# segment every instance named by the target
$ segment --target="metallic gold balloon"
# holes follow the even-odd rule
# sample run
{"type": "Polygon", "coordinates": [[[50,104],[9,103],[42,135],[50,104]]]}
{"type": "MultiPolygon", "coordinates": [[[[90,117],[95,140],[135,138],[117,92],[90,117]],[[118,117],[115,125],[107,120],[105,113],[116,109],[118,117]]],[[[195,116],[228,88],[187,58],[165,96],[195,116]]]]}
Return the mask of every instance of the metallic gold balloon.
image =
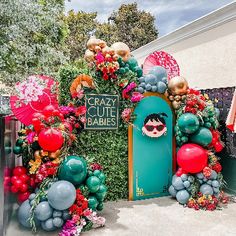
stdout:
{"type": "Polygon", "coordinates": [[[174,100],[172,103],[172,105],[175,110],[179,109],[181,102],[177,101],[174,100]]]}
{"type": "Polygon", "coordinates": [[[95,37],[95,36],[91,36],[87,43],[87,48],[92,51],[94,51],[96,46],[98,46],[99,41],[100,40],[95,37]]]}
{"type": "Polygon", "coordinates": [[[111,47],[115,52],[115,54],[118,54],[124,61],[128,61],[128,60],[130,56],[130,50],[128,46],[129,45],[124,44],[126,43],[121,42],[118,42],[114,43],[111,47]]]}
{"type": "Polygon", "coordinates": [[[105,54],[110,52],[111,48],[107,46],[103,48],[102,47],[102,52],[105,56],[105,54]]]}
{"type": "Polygon", "coordinates": [[[177,95],[174,97],[174,100],[179,101],[181,100],[181,96],[177,95]]]}
{"type": "Polygon", "coordinates": [[[183,95],[187,94],[188,87],[188,83],[184,77],[180,76],[175,76],[177,77],[173,77],[168,83],[168,88],[171,94],[176,95],[183,95]]]}
{"type": "Polygon", "coordinates": [[[106,47],[107,45],[105,41],[98,39],[98,46],[102,49],[106,47]]]}
{"type": "Polygon", "coordinates": [[[86,61],[91,62],[93,62],[95,60],[95,56],[94,52],[90,51],[88,48],[85,52],[85,53],[84,57],[86,61]]]}
{"type": "Polygon", "coordinates": [[[97,46],[95,46],[94,50],[96,53],[100,51],[101,51],[101,47],[97,46]]]}
{"type": "Polygon", "coordinates": [[[170,95],[169,98],[170,101],[174,101],[174,96],[172,95],[170,95]]]}

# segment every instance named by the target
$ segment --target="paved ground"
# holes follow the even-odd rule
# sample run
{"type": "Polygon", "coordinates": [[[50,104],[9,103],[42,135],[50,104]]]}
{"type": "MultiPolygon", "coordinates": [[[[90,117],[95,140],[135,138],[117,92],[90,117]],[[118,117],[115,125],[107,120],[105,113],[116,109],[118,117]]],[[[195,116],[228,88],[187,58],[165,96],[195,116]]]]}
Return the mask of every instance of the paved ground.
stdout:
{"type": "MultiPolygon", "coordinates": [[[[167,197],[161,198],[142,201],[131,202],[125,201],[111,202],[105,203],[105,208],[102,214],[107,220],[105,227],[90,231],[82,234],[84,236],[236,236],[236,203],[229,204],[226,208],[221,211],[208,212],[202,211],[196,211],[180,206],[176,201],[167,197]]],[[[19,227],[18,223],[14,219],[8,228],[6,236],[29,236],[31,233],[19,227]]],[[[40,232],[35,235],[44,236],[48,235],[53,236],[57,235],[57,233],[50,233],[40,232]]]]}

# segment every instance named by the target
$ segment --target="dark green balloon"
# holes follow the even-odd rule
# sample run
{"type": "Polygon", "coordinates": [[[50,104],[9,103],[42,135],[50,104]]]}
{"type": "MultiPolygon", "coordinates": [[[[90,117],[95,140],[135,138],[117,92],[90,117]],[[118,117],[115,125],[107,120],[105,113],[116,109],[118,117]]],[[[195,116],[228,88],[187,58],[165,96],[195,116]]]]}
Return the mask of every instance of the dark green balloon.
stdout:
{"type": "Polygon", "coordinates": [[[22,146],[24,142],[22,139],[17,139],[16,144],[16,146],[22,146]]]}
{"type": "Polygon", "coordinates": [[[94,211],[96,211],[96,209],[99,203],[97,199],[95,199],[97,198],[93,196],[89,196],[88,200],[88,204],[89,208],[93,210],[94,211]]]}
{"type": "Polygon", "coordinates": [[[138,64],[137,60],[133,57],[129,58],[129,60],[127,62],[131,70],[134,71],[136,66],[138,66],[138,64]]]}
{"type": "Polygon", "coordinates": [[[96,197],[99,201],[103,201],[105,198],[107,191],[107,187],[106,186],[102,184],[102,186],[101,184],[98,190],[95,195],[96,197]]]}
{"type": "Polygon", "coordinates": [[[97,207],[98,212],[99,211],[103,210],[103,203],[99,203],[97,207]]]}
{"type": "Polygon", "coordinates": [[[125,68],[120,68],[118,71],[118,73],[123,74],[125,73],[125,68]]]}
{"type": "Polygon", "coordinates": [[[19,146],[14,146],[13,149],[13,153],[17,155],[22,153],[22,148],[19,146]]]}
{"type": "Polygon", "coordinates": [[[12,149],[10,148],[12,147],[7,146],[6,145],[4,149],[5,151],[5,155],[6,155],[10,154],[12,149]]]}
{"type": "Polygon", "coordinates": [[[86,184],[88,188],[91,193],[94,193],[98,191],[101,184],[101,182],[99,178],[95,176],[93,176],[89,177],[86,181],[86,184]]]}
{"type": "Polygon", "coordinates": [[[195,132],[199,129],[199,122],[198,117],[191,113],[185,113],[180,116],[177,122],[180,130],[181,131],[187,134],[191,134],[195,132]]]}
{"type": "Polygon", "coordinates": [[[139,78],[143,76],[143,71],[141,67],[138,66],[137,65],[134,69],[137,74],[138,79],[139,78]]]}
{"type": "Polygon", "coordinates": [[[204,146],[208,146],[212,141],[212,134],[209,129],[208,129],[204,127],[200,127],[199,130],[190,137],[190,140],[194,143],[204,146]]]}
{"type": "Polygon", "coordinates": [[[87,174],[87,164],[83,157],[77,156],[68,156],[62,163],[59,171],[59,175],[58,176],[60,180],[66,180],[74,184],[74,185],[78,185],[82,183],[86,178],[87,174]]]}

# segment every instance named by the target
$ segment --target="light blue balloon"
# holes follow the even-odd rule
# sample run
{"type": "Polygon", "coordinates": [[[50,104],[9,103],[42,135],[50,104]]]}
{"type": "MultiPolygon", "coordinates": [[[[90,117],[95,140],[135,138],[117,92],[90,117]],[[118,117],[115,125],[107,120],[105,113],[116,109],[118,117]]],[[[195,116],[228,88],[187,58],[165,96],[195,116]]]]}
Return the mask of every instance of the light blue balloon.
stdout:
{"type": "Polygon", "coordinates": [[[177,192],[173,186],[172,184],[169,188],[168,192],[169,190],[169,192],[172,197],[176,197],[177,192]]]}
{"type": "Polygon", "coordinates": [[[167,73],[166,69],[160,66],[154,66],[149,72],[148,74],[156,76],[157,80],[157,82],[161,81],[163,78],[167,78],[167,73]]]}
{"type": "Polygon", "coordinates": [[[185,174],[183,174],[180,176],[183,181],[186,181],[188,178],[189,177],[185,174]]]}
{"type": "Polygon", "coordinates": [[[203,179],[203,182],[207,182],[208,180],[205,176],[203,179]]]}
{"type": "Polygon", "coordinates": [[[203,179],[204,177],[203,173],[201,172],[199,173],[196,174],[196,175],[198,179],[203,179]]]}
{"type": "Polygon", "coordinates": [[[69,208],[74,202],[76,198],[76,190],[74,186],[74,185],[67,181],[62,180],[55,183],[49,188],[47,196],[48,196],[48,201],[49,203],[54,209],[59,210],[64,210],[69,208]]]}
{"type": "MultiPolygon", "coordinates": [[[[20,205],[17,216],[18,216],[18,220],[21,225],[27,228],[31,228],[29,220],[30,216],[30,211],[31,207],[29,203],[29,200],[24,201],[21,205],[20,205]]],[[[39,222],[36,218],[35,220],[36,226],[39,225],[39,222]]]]}
{"type": "Polygon", "coordinates": [[[217,175],[216,171],[212,170],[211,174],[210,179],[214,179],[213,180],[217,179],[217,175]]]}
{"type": "Polygon", "coordinates": [[[217,180],[213,180],[212,182],[212,186],[216,188],[218,188],[220,185],[218,181],[217,180]]]}
{"type": "Polygon", "coordinates": [[[144,93],[144,88],[140,87],[138,87],[137,91],[140,93],[144,93]]]}
{"type": "Polygon", "coordinates": [[[63,213],[63,214],[62,216],[63,220],[67,220],[71,218],[71,215],[70,215],[68,210],[64,210],[63,213]]]}
{"type": "Polygon", "coordinates": [[[156,85],[157,81],[157,80],[156,76],[155,76],[151,74],[147,74],[145,77],[145,83],[148,84],[152,85],[156,85]]]}
{"type": "Polygon", "coordinates": [[[58,228],[62,227],[62,226],[64,222],[61,218],[57,217],[56,216],[53,220],[53,225],[58,228]]]}
{"type": "Polygon", "coordinates": [[[172,183],[173,187],[177,190],[180,190],[185,188],[182,180],[180,177],[178,177],[173,180],[175,181],[172,181],[172,183]]]}
{"type": "Polygon", "coordinates": [[[145,88],[146,84],[143,82],[138,86],[144,88],[145,88]]]}
{"type": "Polygon", "coordinates": [[[218,120],[220,116],[220,110],[219,109],[215,107],[215,113],[218,120]]]}
{"type": "Polygon", "coordinates": [[[141,84],[141,82],[145,82],[145,78],[143,76],[139,78],[138,79],[138,80],[141,84]]]}
{"type": "Polygon", "coordinates": [[[183,183],[185,187],[185,188],[189,188],[190,186],[190,182],[188,181],[184,181],[184,183],[183,183]]]}
{"type": "Polygon", "coordinates": [[[52,231],[56,230],[56,228],[53,223],[53,219],[51,218],[41,223],[41,226],[44,230],[50,232],[48,231],[52,231]]]}
{"type": "Polygon", "coordinates": [[[42,201],[44,202],[40,202],[35,209],[35,216],[38,220],[43,221],[47,220],[48,219],[52,216],[53,212],[53,210],[47,201],[42,201]]]}
{"type": "Polygon", "coordinates": [[[157,86],[152,86],[151,90],[152,92],[156,92],[157,90],[157,86]]]}
{"type": "Polygon", "coordinates": [[[62,217],[62,211],[54,210],[53,213],[53,218],[58,217],[62,217]]]}
{"type": "Polygon", "coordinates": [[[203,184],[203,180],[202,179],[198,179],[198,182],[201,184],[203,184]]]}
{"type": "Polygon", "coordinates": [[[159,81],[161,82],[158,82],[158,92],[161,93],[165,93],[166,89],[167,89],[167,85],[163,82],[159,81]]]}
{"type": "Polygon", "coordinates": [[[163,77],[161,81],[165,83],[166,85],[167,83],[167,77],[163,77]]]}
{"type": "Polygon", "coordinates": [[[188,201],[190,197],[190,193],[189,195],[188,191],[184,190],[181,190],[177,192],[176,197],[177,201],[181,204],[186,204],[188,201]]]}
{"type": "Polygon", "coordinates": [[[150,85],[152,84],[146,84],[145,88],[147,91],[151,91],[152,86],[150,85]]]}
{"type": "Polygon", "coordinates": [[[207,183],[208,185],[212,185],[212,180],[208,180],[207,183]]]}
{"type": "Polygon", "coordinates": [[[33,194],[30,194],[29,198],[27,199],[32,200],[35,198],[36,194],[35,193],[31,193],[33,194]]]}
{"type": "Polygon", "coordinates": [[[200,192],[205,195],[213,195],[213,189],[210,185],[206,184],[204,184],[200,186],[200,192]]]}
{"type": "Polygon", "coordinates": [[[195,182],[194,181],[194,177],[192,176],[188,176],[188,181],[191,183],[195,182]]]}
{"type": "Polygon", "coordinates": [[[213,187],[214,194],[215,193],[219,193],[219,191],[220,191],[218,187],[213,187]]]}

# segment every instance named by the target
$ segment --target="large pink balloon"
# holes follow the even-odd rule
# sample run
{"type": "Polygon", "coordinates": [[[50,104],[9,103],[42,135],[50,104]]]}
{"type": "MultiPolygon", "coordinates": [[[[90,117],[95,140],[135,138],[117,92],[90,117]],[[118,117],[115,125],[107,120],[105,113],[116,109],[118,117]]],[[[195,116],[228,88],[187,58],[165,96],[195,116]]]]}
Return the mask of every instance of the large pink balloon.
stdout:
{"type": "Polygon", "coordinates": [[[207,154],[207,150],[196,144],[188,143],[190,144],[185,144],[178,150],[177,155],[177,162],[180,167],[185,171],[189,173],[197,173],[203,170],[207,165],[208,156],[207,154]]]}

